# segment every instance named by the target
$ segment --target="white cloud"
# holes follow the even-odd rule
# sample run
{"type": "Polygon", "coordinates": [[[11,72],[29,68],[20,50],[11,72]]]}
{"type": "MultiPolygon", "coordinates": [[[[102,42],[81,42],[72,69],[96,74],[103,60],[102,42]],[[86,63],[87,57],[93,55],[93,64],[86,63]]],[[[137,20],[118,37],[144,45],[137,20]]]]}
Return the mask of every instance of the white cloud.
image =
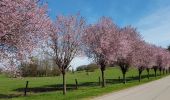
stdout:
{"type": "Polygon", "coordinates": [[[75,58],[74,58],[70,65],[75,69],[77,67],[81,65],[86,65],[92,62],[89,58],[88,60],[88,57],[77,57],[75,58]]]}
{"type": "Polygon", "coordinates": [[[161,8],[157,10],[149,15],[145,17],[140,19],[135,26],[137,26],[139,31],[139,33],[140,31],[145,40],[151,43],[155,44],[159,46],[168,47],[166,46],[170,44],[170,15],[169,10],[170,12],[170,7],[164,7],[166,8],[161,8]]]}

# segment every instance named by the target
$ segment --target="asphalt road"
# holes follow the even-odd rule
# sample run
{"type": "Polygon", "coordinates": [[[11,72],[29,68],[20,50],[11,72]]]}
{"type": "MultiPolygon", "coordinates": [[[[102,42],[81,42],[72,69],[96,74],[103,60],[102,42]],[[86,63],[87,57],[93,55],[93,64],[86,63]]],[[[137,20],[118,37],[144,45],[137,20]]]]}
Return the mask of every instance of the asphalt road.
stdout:
{"type": "Polygon", "coordinates": [[[108,94],[98,97],[97,97],[92,100],[170,100],[170,76],[167,76],[167,77],[151,82],[138,86],[127,89],[112,93],[108,94]]]}

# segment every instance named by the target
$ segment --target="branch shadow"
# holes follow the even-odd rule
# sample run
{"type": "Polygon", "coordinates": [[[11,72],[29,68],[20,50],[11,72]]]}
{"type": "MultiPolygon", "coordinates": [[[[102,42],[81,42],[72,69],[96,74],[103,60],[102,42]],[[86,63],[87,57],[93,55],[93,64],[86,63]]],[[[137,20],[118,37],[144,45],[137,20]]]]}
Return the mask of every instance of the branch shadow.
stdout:
{"type": "MultiPolygon", "coordinates": [[[[35,93],[44,92],[59,91],[62,91],[63,89],[63,85],[61,84],[54,84],[50,85],[46,85],[39,87],[29,87],[27,90],[27,92],[31,92],[35,93]]],[[[78,87],[90,87],[99,86],[99,82],[82,82],[84,83],[80,83],[79,82],[78,87]]],[[[106,79],[106,84],[118,84],[123,83],[123,79],[121,78],[115,78],[113,79],[106,79]]],[[[67,85],[67,89],[68,91],[75,90],[76,90],[76,85],[74,84],[67,84],[66,87],[67,85]]],[[[131,77],[126,77],[126,81],[129,82],[133,82],[131,81],[137,80],[139,79],[138,76],[133,77],[133,76],[131,77]]],[[[20,92],[24,92],[24,89],[26,88],[18,88],[12,91],[15,91],[20,92]]],[[[146,78],[149,76],[145,75],[142,75],[142,78],[141,79],[146,78]]],[[[154,76],[154,74],[151,74],[149,77],[155,77],[154,76]]]]}
{"type": "MultiPolygon", "coordinates": [[[[109,84],[117,84],[125,82],[124,81],[122,77],[121,78],[107,79],[106,78],[106,83],[109,84]]],[[[139,76],[132,76],[130,77],[126,77],[126,82],[132,82],[138,80],[139,80],[139,76]]],[[[149,75],[142,75],[141,78],[141,80],[149,77],[148,76],[149,75]]],[[[150,74],[149,76],[151,79],[151,77],[155,77],[155,75],[154,74],[150,74]]]]}
{"type": "MultiPolygon", "coordinates": [[[[61,84],[54,84],[50,85],[46,85],[39,87],[31,87],[27,88],[27,92],[31,92],[35,93],[46,92],[58,91],[62,91],[63,89],[63,85],[61,84]]],[[[82,83],[78,84],[78,87],[89,87],[96,86],[100,83],[96,82],[84,82],[86,83],[82,83]]],[[[76,90],[76,85],[74,84],[66,84],[67,88],[67,91],[76,90]]],[[[12,91],[23,92],[24,92],[25,88],[18,88],[14,90],[12,91]]]]}
{"type": "MultiPolygon", "coordinates": [[[[139,80],[139,76],[135,76],[135,78],[133,75],[132,77],[128,77],[128,80],[127,81],[139,80]]],[[[148,78],[148,75],[144,74],[146,75],[141,75],[141,80],[147,78],[148,78]]],[[[155,75],[154,74],[150,74],[149,76],[149,78],[155,77],[155,75]]]]}
{"type": "Polygon", "coordinates": [[[23,96],[20,94],[6,94],[8,95],[4,94],[0,94],[0,99],[8,99],[16,97],[23,96]]]}
{"type": "MultiPolygon", "coordinates": [[[[31,87],[27,88],[27,92],[39,93],[40,92],[46,92],[59,91],[63,90],[62,84],[56,84],[58,85],[55,84],[53,85],[47,85],[39,87],[31,87]]],[[[75,85],[71,84],[67,84],[67,90],[69,91],[70,90],[74,90],[75,89],[75,85]]],[[[14,90],[12,91],[23,92],[24,92],[25,88],[18,88],[14,90]]]]}

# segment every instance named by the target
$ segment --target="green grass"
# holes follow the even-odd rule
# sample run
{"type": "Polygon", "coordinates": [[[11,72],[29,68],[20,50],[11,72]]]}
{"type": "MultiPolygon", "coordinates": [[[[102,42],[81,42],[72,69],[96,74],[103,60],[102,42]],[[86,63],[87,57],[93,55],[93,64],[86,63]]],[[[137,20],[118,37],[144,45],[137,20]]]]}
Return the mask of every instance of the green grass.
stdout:
{"type": "Polygon", "coordinates": [[[122,77],[122,75],[119,69],[117,68],[108,68],[105,72],[105,77],[108,81],[109,79],[111,80],[107,83],[105,88],[100,88],[102,87],[98,85],[98,78],[101,74],[99,69],[94,72],[89,72],[89,75],[86,74],[86,72],[77,72],[73,74],[73,73],[66,73],[68,88],[72,88],[73,89],[68,89],[66,96],[62,95],[62,90],[58,90],[52,91],[52,90],[58,88],[56,89],[63,88],[60,86],[56,87],[56,85],[61,85],[62,83],[62,78],[61,76],[55,77],[29,77],[20,79],[18,78],[8,78],[3,75],[0,75],[0,100],[71,100],[84,99],[88,99],[93,97],[102,95],[110,92],[117,91],[123,89],[141,84],[158,79],[165,76],[157,76],[157,78],[153,77],[153,70],[151,70],[150,74],[152,74],[149,80],[145,76],[147,75],[145,70],[143,73],[143,77],[140,83],[139,83],[137,79],[138,73],[136,69],[130,69],[126,75],[128,79],[132,79],[129,77],[136,77],[136,79],[130,80],[125,84],[122,84],[124,83],[118,81],[118,76],[122,77]],[[25,82],[28,80],[29,82],[29,88],[35,89],[34,90],[34,92],[28,92],[28,96],[24,97],[23,94],[23,90],[22,90],[25,86],[25,82]],[[78,80],[79,85],[80,85],[78,89],[74,89],[75,79],[76,77],[78,80]],[[49,90],[45,92],[41,92],[44,90],[49,90]],[[22,89],[20,90],[22,91],[17,91],[17,89],[22,89]],[[36,88],[36,93],[35,91],[36,88]]]}

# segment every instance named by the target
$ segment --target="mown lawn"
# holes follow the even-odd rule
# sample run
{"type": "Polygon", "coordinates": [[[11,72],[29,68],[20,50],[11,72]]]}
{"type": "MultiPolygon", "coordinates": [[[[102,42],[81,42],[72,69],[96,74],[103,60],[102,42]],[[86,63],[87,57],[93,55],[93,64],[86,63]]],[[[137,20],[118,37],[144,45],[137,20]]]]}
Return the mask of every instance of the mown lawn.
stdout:
{"type": "Polygon", "coordinates": [[[145,70],[142,75],[142,79],[140,83],[138,81],[138,73],[136,69],[130,69],[127,74],[127,82],[128,83],[124,84],[118,78],[123,76],[122,75],[119,68],[108,68],[105,72],[105,76],[107,83],[106,87],[102,89],[98,82],[100,74],[101,76],[100,70],[96,70],[95,72],[89,72],[88,76],[86,72],[83,72],[67,73],[66,78],[67,76],[67,94],[64,96],[62,93],[62,78],[61,76],[55,77],[29,77],[20,79],[18,78],[8,78],[3,75],[0,75],[0,100],[73,100],[84,99],[86,100],[90,98],[114,91],[116,91],[133,86],[135,86],[141,84],[158,79],[167,75],[158,76],[155,78],[153,74],[153,70],[150,71],[150,76],[151,76],[149,80],[147,78],[147,74],[145,70]],[[25,93],[23,93],[26,81],[29,81],[29,91],[27,96],[25,97],[22,95],[25,93]],[[75,79],[79,80],[78,81],[79,86],[77,90],[75,88],[75,79]]]}

